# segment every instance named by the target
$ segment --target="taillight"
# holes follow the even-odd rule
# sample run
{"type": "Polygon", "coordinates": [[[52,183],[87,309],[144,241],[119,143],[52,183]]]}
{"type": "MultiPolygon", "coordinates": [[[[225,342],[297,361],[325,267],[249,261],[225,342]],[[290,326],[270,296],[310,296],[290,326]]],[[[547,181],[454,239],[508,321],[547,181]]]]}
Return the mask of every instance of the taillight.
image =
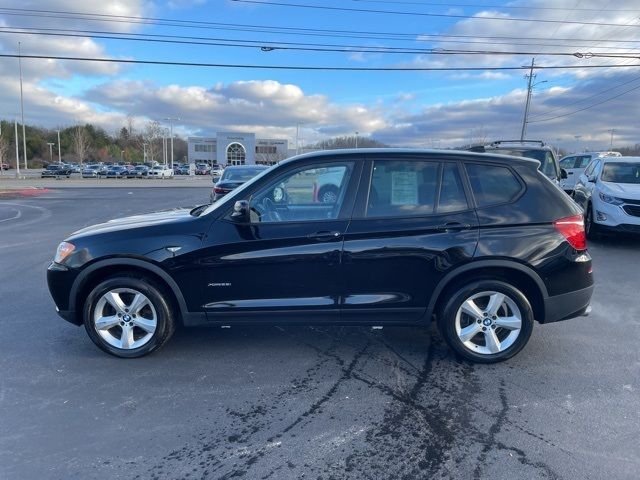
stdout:
{"type": "Polygon", "coordinates": [[[222,193],[226,193],[227,191],[226,189],[219,187],[214,187],[214,193],[220,194],[222,193]]]}
{"type": "Polygon", "coordinates": [[[582,215],[574,215],[576,216],[567,217],[556,220],[554,223],[556,230],[563,235],[569,244],[576,250],[586,250],[587,247],[585,230],[584,225],[584,220],[582,215]]]}

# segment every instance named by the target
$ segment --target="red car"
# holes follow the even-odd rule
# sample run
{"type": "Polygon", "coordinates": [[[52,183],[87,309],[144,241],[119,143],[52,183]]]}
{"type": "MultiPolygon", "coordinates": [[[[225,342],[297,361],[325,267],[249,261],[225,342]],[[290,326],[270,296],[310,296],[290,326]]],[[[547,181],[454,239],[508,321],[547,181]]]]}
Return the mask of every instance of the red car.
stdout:
{"type": "Polygon", "coordinates": [[[1,169],[4,170],[8,170],[10,168],[9,164],[5,163],[2,163],[0,166],[1,169]]]}

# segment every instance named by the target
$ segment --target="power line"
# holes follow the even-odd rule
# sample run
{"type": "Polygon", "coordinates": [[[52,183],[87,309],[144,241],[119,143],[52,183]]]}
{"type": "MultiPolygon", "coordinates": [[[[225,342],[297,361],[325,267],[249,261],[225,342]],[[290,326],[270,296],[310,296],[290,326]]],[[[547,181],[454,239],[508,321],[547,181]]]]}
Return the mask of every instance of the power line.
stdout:
{"type": "Polygon", "coordinates": [[[579,58],[601,58],[640,59],[640,56],[633,56],[622,53],[564,52],[476,50],[458,50],[437,48],[425,49],[415,49],[387,47],[365,46],[326,46],[307,44],[313,46],[299,46],[305,44],[299,44],[275,42],[264,42],[244,40],[237,41],[228,39],[224,43],[219,41],[201,41],[163,38],[141,37],[129,37],[117,35],[102,35],[78,33],[65,33],[46,31],[23,31],[13,28],[0,27],[0,34],[4,33],[79,38],[110,39],[131,41],[194,45],[245,48],[259,48],[265,51],[281,50],[298,51],[357,53],[398,54],[441,55],[492,55],[496,56],[505,55],[511,56],[526,55],[569,56],[579,58]]]}
{"type": "MultiPolygon", "coordinates": [[[[266,45],[277,46],[273,48],[287,49],[281,45],[288,46],[323,47],[332,51],[343,51],[352,52],[359,51],[353,49],[366,49],[370,53],[429,53],[434,49],[402,47],[376,46],[314,43],[253,40],[213,37],[157,34],[124,33],[111,31],[91,30],[72,30],[57,28],[26,27],[18,26],[0,27],[0,33],[73,37],[138,41],[153,41],[167,43],[220,46],[248,46],[252,48],[259,48],[266,45]]],[[[485,42],[467,41],[438,40],[438,43],[454,43],[472,45],[479,44],[544,47],[548,46],[563,47],[590,48],[584,45],[520,43],[490,41],[485,42]]],[[[596,46],[600,49],[612,49],[617,47],[596,46]]],[[[533,53],[525,52],[521,54],[531,55],[533,53]]],[[[575,52],[569,54],[575,56],[575,52]]]]}
{"type": "Polygon", "coordinates": [[[279,2],[267,0],[232,0],[233,2],[272,6],[313,9],[331,11],[338,11],[360,13],[371,13],[391,15],[414,16],[419,16],[445,18],[450,18],[503,21],[540,23],[553,24],[567,24],[586,25],[607,26],[626,27],[627,25],[599,22],[585,22],[565,20],[566,21],[541,19],[532,19],[509,17],[483,16],[481,17],[470,15],[420,12],[410,12],[394,10],[384,10],[329,6],[279,2]]]}
{"type": "MultiPolygon", "coordinates": [[[[138,17],[122,15],[84,13],[80,12],[27,9],[21,9],[0,7],[0,12],[6,15],[16,16],[54,18],[117,23],[171,26],[185,28],[198,28],[249,32],[256,33],[275,33],[291,35],[322,36],[398,41],[402,40],[419,41],[427,41],[424,39],[459,38],[499,40],[521,40],[544,41],[549,37],[488,36],[474,35],[430,34],[415,32],[381,32],[350,30],[322,29],[310,28],[229,23],[146,17],[138,17]]],[[[609,42],[639,44],[640,40],[598,39],[599,42],[609,42]]],[[[593,42],[595,39],[563,38],[555,38],[559,41],[593,42]]]]}
{"type": "MultiPolygon", "coordinates": [[[[0,58],[44,59],[51,60],[84,61],[107,63],[140,64],[178,66],[260,69],[287,70],[336,71],[361,71],[398,72],[433,71],[493,71],[526,70],[530,68],[529,66],[519,66],[499,67],[493,66],[471,67],[350,67],[328,66],[284,65],[242,64],[209,63],[153,60],[138,60],[113,58],[77,57],[46,55],[34,55],[0,54],[0,58]]],[[[558,65],[536,66],[537,70],[592,69],[597,68],[619,68],[640,67],[640,63],[630,65],[626,64],[600,65],[558,65]]]]}
{"type": "Polygon", "coordinates": [[[564,105],[548,110],[545,112],[532,115],[533,118],[539,117],[543,117],[553,112],[561,110],[565,110],[569,107],[578,104],[583,103],[589,100],[621,87],[640,80],[640,76],[633,79],[619,84],[583,98],[579,100],[564,104],[564,105]]]}
{"type": "Polygon", "coordinates": [[[620,97],[626,94],[636,90],[640,89],[640,84],[619,94],[609,98],[588,106],[565,114],[558,115],[548,118],[536,120],[531,120],[527,123],[537,123],[544,122],[573,115],[580,112],[584,111],[603,104],[620,97]]]}
{"type": "MultiPolygon", "coordinates": [[[[484,9],[491,8],[529,10],[540,10],[563,11],[574,11],[597,12],[601,9],[591,8],[577,8],[555,7],[527,6],[503,5],[470,4],[460,3],[443,3],[429,2],[407,1],[372,0],[353,0],[351,1],[365,3],[388,4],[395,5],[402,4],[407,5],[430,6],[455,7],[471,7],[484,9]]],[[[627,12],[638,11],[638,9],[607,9],[608,11],[617,12],[627,12]]]]}

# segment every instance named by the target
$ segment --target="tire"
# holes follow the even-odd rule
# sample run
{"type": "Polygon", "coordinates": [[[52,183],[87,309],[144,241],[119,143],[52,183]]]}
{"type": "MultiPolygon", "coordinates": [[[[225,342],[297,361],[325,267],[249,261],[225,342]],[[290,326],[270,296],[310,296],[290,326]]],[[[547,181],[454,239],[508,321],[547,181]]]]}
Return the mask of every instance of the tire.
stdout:
{"type": "Polygon", "coordinates": [[[585,233],[588,239],[592,240],[599,237],[599,229],[597,225],[593,220],[593,206],[589,203],[586,210],[584,222],[585,226],[585,233]]]}
{"type": "Polygon", "coordinates": [[[339,190],[338,188],[332,185],[325,185],[318,190],[317,198],[320,203],[324,203],[333,204],[337,203],[339,190]]]}
{"type": "Polygon", "coordinates": [[[144,356],[156,350],[166,343],[174,332],[176,325],[175,314],[168,299],[169,297],[164,287],[145,277],[119,276],[106,279],[96,286],[88,296],[83,309],[84,326],[91,340],[102,350],[112,355],[123,358],[134,358],[144,356]],[[136,300],[139,300],[140,309],[135,306],[136,300]],[[131,333],[126,335],[124,328],[131,333]],[[101,326],[95,326],[98,322],[101,326]]]}
{"type": "Polygon", "coordinates": [[[451,295],[438,318],[439,329],[446,342],[454,351],[467,360],[478,363],[493,363],[503,361],[516,355],[527,343],[531,335],[533,327],[533,313],[530,303],[522,292],[508,283],[494,280],[479,280],[461,287],[451,295]],[[496,304],[496,308],[491,308],[492,301],[496,304]],[[467,312],[477,312],[472,315],[467,312]]]}

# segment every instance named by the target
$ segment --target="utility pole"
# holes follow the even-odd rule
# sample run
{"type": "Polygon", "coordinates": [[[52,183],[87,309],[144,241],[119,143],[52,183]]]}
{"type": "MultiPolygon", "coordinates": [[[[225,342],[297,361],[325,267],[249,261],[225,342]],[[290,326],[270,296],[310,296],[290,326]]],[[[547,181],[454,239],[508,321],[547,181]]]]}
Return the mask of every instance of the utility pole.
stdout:
{"type": "Polygon", "coordinates": [[[300,125],[301,124],[297,123],[296,128],[296,155],[300,154],[299,153],[299,131],[300,125]]]}
{"type": "Polygon", "coordinates": [[[357,150],[358,146],[358,137],[359,133],[357,130],[355,133],[355,147],[357,150]]]}
{"type": "Polygon", "coordinates": [[[18,128],[18,124],[17,119],[14,119],[15,132],[15,136],[16,158],[16,178],[18,178],[20,174],[19,157],[19,145],[18,128]]]}
{"type": "Polygon", "coordinates": [[[170,130],[171,140],[170,144],[171,150],[171,169],[173,169],[174,159],[174,148],[173,127],[173,123],[174,121],[178,121],[181,119],[178,117],[169,117],[164,120],[166,120],[170,122],[170,130]]]}
{"type": "Polygon", "coordinates": [[[610,133],[610,150],[612,150],[613,141],[613,137],[615,130],[616,129],[608,129],[610,130],[606,130],[610,133]]]}
{"type": "Polygon", "coordinates": [[[529,79],[528,80],[527,94],[524,113],[523,122],[521,132],[520,140],[523,141],[525,136],[529,110],[532,90],[533,80],[536,76],[533,72],[535,63],[535,58],[532,58],[531,66],[529,75],[524,76],[529,79]]]}
{"type": "Polygon", "coordinates": [[[47,142],[48,147],[49,145],[50,155],[50,163],[54,163],[52,161],[52,148],[55,144],[51,142],[47,142]]]}
{"type": "Polygon", "coordinates": [[[147,153],[146,151],[147,143],[143,143],[143,163],[146,163],[147,161],[147,153]]]}
{"type": "Polygon", "coordinates": [[[576,140],[576,153],[580,153],[579,152],[580,139],[582,138],[582,135],[574,135],[574,137],[576,140]]]}
{"type": "Polygon", "coordinates": [[[22,78],[21,57],[21,42],[18,42],[18,54],[19,68],[20,90],[21,118],[22,124],[23,143],[24,165],[25,170],[28,169],[27,164],[26,136],[25,129],[24,113],[23,98],[23,82],[22,78]]]}
{"type": "Polygon", "coordinates": [[[61,154],[60,137],[60,130],[57,130],[58,146],[58,163],[61,164],[61,154]]]}

